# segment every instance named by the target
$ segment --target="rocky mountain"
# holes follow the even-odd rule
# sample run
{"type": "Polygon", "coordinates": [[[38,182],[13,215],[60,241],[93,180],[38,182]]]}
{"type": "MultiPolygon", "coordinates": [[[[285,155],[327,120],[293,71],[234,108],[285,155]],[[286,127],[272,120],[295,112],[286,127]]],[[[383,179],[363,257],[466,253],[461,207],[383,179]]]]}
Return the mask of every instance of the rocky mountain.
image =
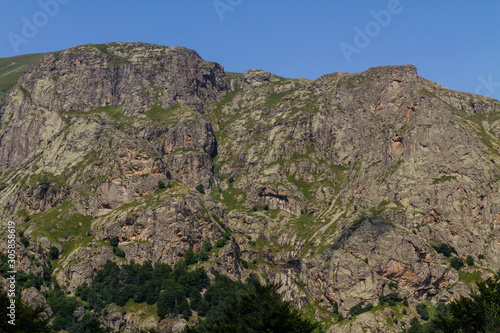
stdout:
{"type": "MultiPolygon", "coordinates": [[[[491,98],[449,90],[420,76],[412,65],[376,67],[360,73],[332,73],[315,80],[283,78],[255,68],[243,73],[226,73],[220,65],[202,59],[194,50],[139,43],[111,43],[100,45],[87,44],[56,53],[0,59],[1,102],[0,107],[0,206],[5,220],[13,220],[22,236],[18,240],[18,269],[41,277],[52,247],[59,251],[52,275],[70,295],[84,282],[89,283],[106,261],[143,263],[147,261],[176,264],[191,247],[196,254],[207,240],[214,244],[231,230],[231,239],[201,265],[212,275],[218,272],[240,281],[255,272],[263,281],[280,282],[286,299],[323,323],[329,332],[401,332],[416,315],[416,304],[425,303],[432,309],[439,302],[446,302],[468,293],[474,282],[500,269],[500,102],[491,98]],[[407,304],[381,304],[381,296],[397,293],[407,304]],[[125,257],[117,256],[109,241],[116,237],[125,257]],[[350,309],[375,305],[368,311],[354,316],[350,309]],[[452,263],[466,259],[471,264],[460,267],[452,263]],[[338,321],[337,310],[347,319],[338,321]]],[[[155,324],[156,317],[120,316],[114,319],[103,317],[101,322],[110,327],[126,327],[126,333],[155,324]]],[[[165,332],[183,328],[174,318],[175,324],[158,324],[165,332]]],[[[35,288],[29,292],[39,298],[35,288]]],[[[6,241],[0,247],[5,253],[6,241]]]]}

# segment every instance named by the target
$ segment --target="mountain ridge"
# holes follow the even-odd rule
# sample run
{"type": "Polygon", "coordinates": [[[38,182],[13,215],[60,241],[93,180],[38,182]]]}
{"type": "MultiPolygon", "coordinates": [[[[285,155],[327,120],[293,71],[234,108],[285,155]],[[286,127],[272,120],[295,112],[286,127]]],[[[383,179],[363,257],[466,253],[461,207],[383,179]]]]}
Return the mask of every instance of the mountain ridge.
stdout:
{"type": "Polygon", "coordinates": [[[47,55],[22,74],[2,100],[0,138],[0,205],[32,244],[22,250],[21,268],[28,273],[41,274],[49,249],[55,245],[61,253],[54,276],[71,293],[84,282],[90,283],[94,274],[108,259],[122,263],[107,243],[116,237],[127,261],[177,263],[190,247],[197,253],[207,239],[214,245],[230,228],[233,238],[220,250],[221,260],[214,256],[205,264],[210,274],[223,273],[241,281],[252,271],[272,282],[282,282],[285,298],[324,321],[331,331],[353,331],[357,325],[371,331],[402,331],[403,324],[387,324],[388,310],[409,321],[410,317],[399,312],[403,307],[377,309],[339,323],[331,312],[337,307],[343,315],[359,304],[378,304],[380,296],[393,292],[389,282],[398,284],[398,293],[410,301],[409,313],[415,313],[415,305],[423,300],[448,301],[468,292],[471,276],[487,276],[500,267],[498,179],[500,175],[500,102],[490,98],[450,90],[418,76],[414,65],[377,66],[360,73],[331,73],[316,79],[286,79],[258,69],[227,76],[219,64],[202,60],[194,50],[138,43],[113,43],[98,45],[87,44],[47,55]],[[476,266],[457,269],[450,267],[448,259],[433,248],[446,243],[460,259],[472,254],[476,266]],[[159,190],[159,181],[167,186],[159,190]]]}

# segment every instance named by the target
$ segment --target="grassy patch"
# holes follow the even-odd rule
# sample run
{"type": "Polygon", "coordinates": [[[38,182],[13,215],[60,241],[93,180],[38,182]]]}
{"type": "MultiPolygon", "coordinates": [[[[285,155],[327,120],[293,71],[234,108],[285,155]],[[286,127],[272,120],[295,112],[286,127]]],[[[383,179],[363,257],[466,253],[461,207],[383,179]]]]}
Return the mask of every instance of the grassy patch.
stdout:
{"type": "Polygon", "coordinates": [[[129,299],[129,300],[121,309],[127,313],[140,313],[139,316],[142,319],[146,319],[152,316],[156,319],[154,320],[159,320],[159,318],[157,314],[157,307],[156,303],[152,305],[147,304],[146,302],[140,303],[136,303],[131,299],[129,299]]]}
{"type": "Polygon", "coordinates": [[[388,170],[383,177],[388,178],[394,174],[399,167],[403,162],[404,161],[402,157],[400,157],[396,163],[390,166],[388,170]]]}
{"type": "Polygon", "coordinates": [[[243,77],[244,75],[244,73],[230,72],[228,72],[224,73],[226,74],[227,79],[231,80],[232,79],[238,79],[243,77]]]}
{"type": "Polygon", "coordinates": [[[214,200],[223,202],[229,212],[230,211],[236,209],[246,210],[244,204],[246,199],[246,195],[243,190],[235,188],[230,184],[227,190],[223,190],[219,187],[212,188],[211,195],[214,200]],[[238,201],[237,199],[241,195],[243,200],[238,201]],[[222,199],[220,198],[222,193],[222,199]]]}
{"type": "Polygon", "coordinates": [[[271,107],[275,106],[279,103],[280,103],[283,97],[287,95],[287,93],[274,93],[274,92],[267,96],[267,97],[266,101],[263,106],[266,107],[271,107]]]}
{"type": "Polygon", "coordinates": [[[455,177],[457,176],[452,176],[446,175],[448,176],[443,176],[439,178],[434,179],[432,183],[433,185],[442,183],[458,179],[455,177]]]}
{"type": "Polygon", "coordinates": [[[72,205],[69,200],[60,205],[42,213],[34,215],[30,222],[35,226],[32,235],[36,238],[44,236],[48,238],[52,241],[61,244],[66,255],[70,253],[78,246],[84,245],[93,240],[93,236],[90,235],[91,224],[93,217],[89,215],[84,215],[72,212],[72,205]]]}
{"type": "Polygon", "coordinates": [[[30,92],[25,88],[23,87],[25,86],[19,85],[19,89],[20,89],[24,96],[30,99],[31,102],[32,100],[32,96],[30,92]]]}
{"type": "Polygon", "coordinates": [[[181,107],[179,103],[177,103],[169,109],[165,109],[161,107],[158,103],[156,103],[147,111],[143,113],[148,116],[150,118],[159,120],[164,121],[168,121],[172,112],[180,108],[181,107]]]}
{"type": "Polygon", "coordinates": [[[481,271],[477,270],[475,270],[472,272],[468,272],[463,270],[459,270],[460,279],[464,282],[470,287],[471,287],[475,286],[475,282],[483,281],[481,271]]]}
{"type": "Polygon", "coordinates": [[[30,67],[41,59],[46,54],[28,54],[14,57],[4,58],[0,59],[0,93],[4,93],[13,88],[23,73],[30,67]]]}

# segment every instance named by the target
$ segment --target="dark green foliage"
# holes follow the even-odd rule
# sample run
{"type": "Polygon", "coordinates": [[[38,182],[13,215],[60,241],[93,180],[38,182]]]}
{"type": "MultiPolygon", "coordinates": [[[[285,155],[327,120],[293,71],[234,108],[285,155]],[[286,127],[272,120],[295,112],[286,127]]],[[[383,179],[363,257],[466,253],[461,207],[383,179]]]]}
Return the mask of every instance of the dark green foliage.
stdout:
{"type": "Polygon", "coordinates": [[[423,329],[418,319],[418,318],[415,317],[411,319],[410,324],[410,328],[405,332],[409,333],[424,333],[423,329]]]}
{"type": "Polygon", "coordinates": [[[248,262],[242,259],[240,259],[240,261],[242,265],[245,269],[249,267],[248,264],[248,262]]]}
{"type": "Polygon", "coordinates": [[[361,302],[350,309],[349,313],[353,316],[369,311],[373,308],[373,304],[369,303],[364,307],[363,307],[361,302]]]}
{"type": "Polygon", "coordinates": [[[450,261],[450,265],[455,269],[458,270],[465,265],[462,259],[457,257],[452,257],[450,261]]]}
{"type": "Polygon", "coordinates": [[[194,252],[192,247],[189,247],[185,254],[185,260],[187,265],[191,265],[197,263],[198,261],[198,259],[194,252]]]}
{"type": "Polygon", "coordinates": [[[212,245],[210,241],[208,240],[204,242],[202,249],[202,251],[209,252],[212,250],[212,245]]]}
{"type": "Polygon", "coordinates": [[[340,321],[344,320],[344,315],[343,317],[342,313],[339,313],[337,320],[340,321]]]}
{"type": "Polygon", "coordinates": [[[398,288],[398,284],[395,282],[391,281],[388,283],[388,287],[391,289],[396,289],[398,288]]]}
{"type": "Polygon", "coordinates": [[[59,258],[59,251],[57,247],[53,246],[51,246],[49,250],[49,257],[53,260],[55,260],[59,258]]]}
{"type": "Polygon", "coordinates": [[[167,187],[166,186],[164,182],[162,181],[158,181],[158,187],[159,189],[163,189],[167,187]]]}
{"type": "Polygon", "coordinates": [[[447,316],[450,314],[450,310],[446,304],[442,302],[439,302],[436,307],[436,316],[438,315],[447,316]]]}
{"type": "MultiPolygon", "coordinates": [[[[277,291],[277,285],[262,286],[254,276],[250,276],[245,283],[234,281],[217,273],[212,284],[203,268],[189,270],[188,263],[195,254],[191,249],[185,260],[180,260],[173,268],[168,265],[158,263],[153,266],[148,262],[138,266],[135,262],[119,267],[109,260],[97,273],[91,285],[85,283],[77,288],[75,295],[85,301],[89,310],[94,310],[97,314],[101,313],[105,306],[112,303],[122,306],[131,299],[138,303],[156,304],[158,314],[162,319],[169,315],[180,315],[188,321],[194,309],[200,317],[204,317],[195,328],[185,330],[195,332],[232,332],[239,319],[248,320],[253,313],[244,311],[257,308],[262,314],[262,327],[277,328],[279,333],[281,327],[297,327],[286,332],[307,332],[318,326],[302,318],[298,310],[291,308],[290,304],[281,300],[281,296],[277,291]],[[230,309],[236,309],[242,313],[238,315],[230,309]],[[205,289],[203,296],[200,292],[205,289]]],[[[70,314],[81,304],[77,298],[68,298],[60,291],[54,291],[49,300],[60,310],[57,304],[66,302],[66,312],[62,310],[54,324],[71,332],[75,324],[70,314]],[[67,301],[77,301],[72,303],[67,301]]],[[[212,246],[207,243],[204,248],[208,249],[212,246]]],[[[261,332],[257,329],[248,332],[261,332]]]]}
{"type": "Polygon", "coordinates": [[[113,247],[113,252],[116,256],[120,257],[125,258],[125,252],[121,249],[118,247],[119,243],[119,241],[118,237],[112,237],[109,242],[112,247],[113,247]]]}
{"type": "Polygon", "coordinates": [[[187,300],[184,294],[184,290],[182,286],[178,283],[172,281],[166,287],[160,294],[157,305],[157,312],[160,318],[164,318],[167,314],[172,313],[177,314],[182,313],[185,309],[185,305],[181,310],[180,304],[187,300]]]}
{"type": "Polygon", "coordinates": [[[205,194],[205,189],[203,184],[200,184],[196,186],[196,189],[199,193],[204,194],[205,194]]]}
{"type": "Polygon", "coordinates": [[[304,333],[311,332],[320,326],[319,324],[303,318],[299,310],[292,308],[290,303],[282,300],[281,295],[278,291],[280,286],[275,284],[266,285],[262,285],[255,279],[246,284],[250,291],[237,298],[230,301],[224,309],[222,316],[212,324],[201,327],[186,329],[185,332],[225,332],[229,333],[234,332],[277,332],[304,333]]]}
{"type": "Polygon", "coordinates": [[[30,242],[29,241],[28,239],[24,237],[24,234],[21,230],[19,233],[21,243],[22,243],[25,248],[27,248],[28,247],[30,242]]]}
{"type": "Polygon", "coordinates": [[[185,320],[189,320],[189,318],[192,314],[192,312],[189,304],[186,298],[184,298],[179,305],[178,308],[179,313],[182,314],[182,315],[185,320]]]}
{"type": "Polygon", "coordinates": [[[44,295],[55,316],[53,322],[53,328],[57,331],[63,329],[69,331],[73,331],[76,323],[74,322],[73,315],[74,311],[78,308],[83,305],[81,301],[74,297],[67,297],[61,289],[56,285],[55,289],[44,293],[44,295]]]}
{"type": "Polygon", "coordinates": [[[468,266],[470,266],[474,265],[474,260],[472,256],[470,255],[467,256],[465,261],[468,266]]]}
{"type": "Polygon", "coordinates": [[[379,304],[382,305],[386,303],[388,303],[389,306],[395,306],[397,302],[400,302],[404,300],[397,294],[399,293],[392,293],[390,294],[385,296],[383,295],[379,296],[379,304]]]}
{"type": "Polygon", "coordinates": [[[7,322],[12,319],[7,316],[10,311],[7,307],[11,306],[10,299],[6,291],[0,289],[0,332],[10,333],[11,332],[26,332],[49,333],[53,332],[50,323],[50,318],[43,319],[40,315],[44,311],[44,307],[38,307],[34,309],[24,302],[19,298],[15,298],[15,325],[12,325],[7,322]]]}
{"type": "Polygon", "coordinates": [[[255,205],[252,209],[252,211],[256,212],[257,211],[257,207],[255,205]]]}
{"type": "MultiPolygon", "coordinates": [[[[33,287],[37,288],[39,291],[44,282],[43,277],[34,275],[33,273],[28,274],[22,270],[18,270],[16,276],[16,294],[19,294],[23,289],[27,289],[33,287]]],[[[6,254],[0,252],[0,275],[6,278],[10,277],[12,275],[8,272],[11,270],[8,264],[8,258],[6,254]]],[[[46,266],[44,266],[44,271],[46,270],[46,266]]]]}
{"type": "Polygon", "coordinates": [[[116,256],[120,257],[125,258],[125,252],[121,249],[117,247],[115,247],[114,249],[113,247],[113,251],[116,256]]]}
{"type": "Polygon", "coordinates": [[[154,267],[148,261],[141,265],[135,264],[132,260],[130,264],[119,267],[109,260],[102,269],[97,272],[91,286],[85,283],[77,288],[75,295],[88,303],[88,307],[99,312],[108,304],[115,303],[122,307],[130,298],[139,303],[146,302],[151,305],[157,303],[158,314],[162,317],[170,313],[182,314],[190,312],[180,306],[181,304],[194,290],[198,292],[210,285],[210,280],[203,269],[199,268],[188,272],[186,262],[182,260],[172,269],[168,264],[157,263],[154,267]]]}
{"type": "Polygon", "coordinates": [[[478,257],[478,259],[483,260],[481,259],[485,259],[485,256],[483,254],[479,254],[478,257]]]}
{"type": "Polygon", "coordinates": [[[269,210],[269,206],[267,205],[268,204],[264,205],[263,209],[266,211],[269,210]]]}
{"type": "Polygon", "coordinates": [[[119,241],[118,237],[114,237],[110,239],[109,244],[113,247],[118,247],[119,243],[119,241]]]}
{"type": "Polygon", "coordinates": [[[333,305],[333,309],[332,310],[333,314],[334,314],[338,315],[339,313],[338,304],[336,301],[333,305]]]}
{"type": "Polygon", "coordinates": [[[204,251],[200,251],[198,254],[198,260],[204,262],[202,261],[207,261],[209,259],[209,255],[208,253],[204,251]]]}
{"type": "Polygon", "coordinates": [[[216,247],[220,248],[225,246],[227,242],[228,241],[224,238],[220,238],[222,239],[217,240],[216,245],[216,247]]]}
{"type": "Polygon", "coordinates": [[[441,311],[436,314],[436,318],[432,321],[438,329],[445,333],[458,332],[500,332],[500,272],[485,281],[476,282],[478,290],[473,292],[467,297],[462,296],[461,298],[452,302],[448,306],[448,312],[441,311]]]}
{"type": "Polygon", "coordinates": [[[27,289],[33,287],[34,287],[39,290],[44,283],[44,279],[40,276],[36,276],[32,273],[28,274],[21,270],[17,271],[16,278],[16,289],[19,293],[22,289],[27,289]]]}
{"type": "Polygon", "coordinates": [[[455,252],[449,245],[445,243],[441,243],[441,244],[432,247],[437,251],[435,252],[442,253],[445,257],[449,257],[453,252],[455,252]]]}
{"type": "Polygon", "coordinates": [[[234,178],[232,177],[229,178],[229,183],[233,183],[234,182],[234,178]]]}
{"type": "Polygon", "coordinates": [[[419,303],[421,304],[417,304],[416,309],[417,312],[420,316],[422,320],[429,320],[429,316],[428,312],[427,305],[423,303],[419,303]]]}

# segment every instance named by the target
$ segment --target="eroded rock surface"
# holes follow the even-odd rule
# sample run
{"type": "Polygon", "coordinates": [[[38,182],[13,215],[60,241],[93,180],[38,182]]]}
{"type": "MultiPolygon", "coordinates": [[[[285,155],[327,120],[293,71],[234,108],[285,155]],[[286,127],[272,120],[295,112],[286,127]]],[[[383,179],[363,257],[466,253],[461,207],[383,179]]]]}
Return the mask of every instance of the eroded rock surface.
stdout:
{"type": "MultiPolygon", "coordinates": [[[[282,283],[283,297],[328,323],[331,332],[398,332],[404,329],[387,307],[349,318],[349,310],[356,305],[379,304],[379,296],[395,293],[408,299],[407,315],[397,314],[407,322],[415,315],[415,304],[424,300],[448,301],[467,293],[472,283],[465,276],[485,276],[500,268],[500,202],[498,197],[500,172],[500,102],[489,98],[450,90],[418,76],[416,68],[410,65],[372,68],[359,74],[332,73],[315,80],[283,78],[260,70],[226,74],[220,65],[201,59],[196,52],[183,48],[134,43],[113,43],[101,45],[85,45],[43,56],[28,69],[0,102],[0,206],[6,218],[15,221],[25,240],[18,240],[19,268],[41,277],[50,249],[55,246],[60,257],[54,276],[72,294],[81,283],[89,282],[108,259],[117,263],[150,261],[176,264],[190,247],[197,253],[206,241],[214,245],[231,229],[231,239],[204,265],[211,276],[219,272],[241,281],[253,273],[270,282],[282,283]],[[475,264],[458,272],[433,247],[444,243],[461,259],[471,254],[475,264]],[[115,238],[126,259],[119,258],[108,242],[115,238]],[[337,305],[346,321],[330,320],[337,305]]],[[[100,321],[109,328],[135,332],[142,328],[155,328],[160,331],[181,331],[186,321],[171,317],[159,323],[153,318],[111,309],[100,321]]]]}

